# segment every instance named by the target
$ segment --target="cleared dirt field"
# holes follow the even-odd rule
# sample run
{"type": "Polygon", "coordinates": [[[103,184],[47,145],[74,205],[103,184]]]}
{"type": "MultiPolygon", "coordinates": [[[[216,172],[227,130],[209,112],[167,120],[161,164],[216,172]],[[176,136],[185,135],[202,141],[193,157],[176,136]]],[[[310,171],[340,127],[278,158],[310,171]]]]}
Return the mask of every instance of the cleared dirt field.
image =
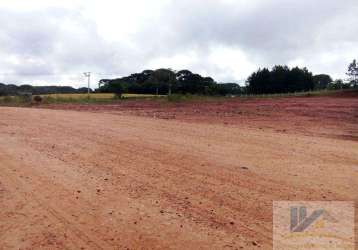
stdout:
{"type": "Polygon", "coordinates": [[[333,138],[345,139],[358,141],[358,91],[338,94],[334,96],[314,97],[302,97],[250,99],[235,98],[231,99],[215,99],[207,101],[196,101],[177,103],[169,103],[161,101],[141,100],[130,100],[114,104],[89,105],[69,104],[59,104],[45,105],[41,107],[52,109],[71,110],[137,116],[168,120],[175,120],[195,123],[218,124],[230,126],[238,126],[241,128],[254,128],[267,131],[273,131],[283,133],[306,135],[333,138]]]}
{"type": "Polygon", "coordinates": [[[341,98],[334,97],[215,101],[198,105],[198,103],[166,104],[160,102],[132,101],[116,105],[53,105],[44,109],[16,108],[0,108],[0,249],[231,249],[272,249],[272,202],[276,200],[355,201],[358,213],[358,100],[354,96],[341,98]]]}

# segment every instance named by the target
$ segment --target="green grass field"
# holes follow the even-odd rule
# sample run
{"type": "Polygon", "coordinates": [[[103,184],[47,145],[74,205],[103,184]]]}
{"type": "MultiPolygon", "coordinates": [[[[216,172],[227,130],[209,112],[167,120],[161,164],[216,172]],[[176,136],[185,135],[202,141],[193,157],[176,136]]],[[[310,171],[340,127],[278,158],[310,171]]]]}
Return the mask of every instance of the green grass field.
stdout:
{"type": "MultiPolygon", "coordinates": [[[[77,104],[86,103],[108,103],[133,99],[141,99],[166,100],[170,102],[204,101],[214,101],[219,99],[232,98],[254,99],[255,98],[275,98],[296,97],[331,96],[344,94],[348,94],[351,92],[355,92],[358,90],[326,90],[303,92],[279,94],[250,95],[230,96],[211,96],[189,95],[174,94],[170,96],[162,95],[131,94],[124,94],[121,99],[117,97],[112,93],[91,93],[89,100],[87,94],[56,94],[42,95],[42,104],[61,103],[79,103],[77,104]]],[[[27,106],[35,103],[34,99],[33,95],[32,100],[27,97],[21,96],[2,96],[0,99],[0,105],[9,106],[27,106]]]]}
{"type": "MultiPolygon", "coordinates": [[[[91,93],[89,100],[87,94],[57,94],[41,95],[43,104],[60,103],[107,103],[124,100],[133,99],[152,99],[161,98],[167,96],[159,95],[131,94],[125,94],[120,98],[116,97],[116,95],[112,93],[91,93]]],[[[19,106],[24,106],[34,103],[34,99],[35,95],[32,96],[32,100],[27,97],[21,96],[6,96],[0,97],[0,105],[19,106]]]]}
{"type": "MultiPolygon", "coordinates": [[[[42,97],[62,98],[77,99],[86,99],[88,98],[88,94],[52,94],[48,95],[43,95],[42,97]]],[[[115,98],[115,94],[111,93],[91,93],[90,96],[90,98],[97,99],[113,99],[115,98]]],[[[125,98],[147,98],[162,97],[166,97],[164,96],[151,95],[143,94],[123,94],[122,97],[125,98]]]]}

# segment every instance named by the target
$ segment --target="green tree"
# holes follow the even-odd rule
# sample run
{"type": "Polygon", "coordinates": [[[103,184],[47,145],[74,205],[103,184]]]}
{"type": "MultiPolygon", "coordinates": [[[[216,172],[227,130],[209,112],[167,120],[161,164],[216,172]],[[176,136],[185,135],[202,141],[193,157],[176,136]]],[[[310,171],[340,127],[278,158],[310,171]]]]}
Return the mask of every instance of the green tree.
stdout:
{"type": "Polygon", "coordinates": [[[335,90],[344,89],[345,87],[345,85],[343,81],[344,80],[338,79],[330,83],[329,84],[327,88],[331,90],[335,90]]]}
{"type": "Polygon", "coordinates": [[[151,82],[159,84],[167,84],[168,88],[168,95],[171,95],[173,91],[176,87],[175,85],[176,83],[176,75],[174,71],[170,69],[166,69],[162,68],[154,71],[149,79],[151,82]]]}
{"type": "Polygon", "coordinates": [[[181,70],[177,72],[171,69],[161,68],[163,69],[151,70],[144,70],[144,72],[132,74],[128,76],[116,79],[100,79],[98,92],[114,92],[117,88],[121,87],[124,93],[153,94],[186,94],[213,95],[218,95],[237,94],[241,92],[240,86],[236,84],[217,84],[213,78],[209,77],[204,77],[199,74],[196,74],[188,70],[181,70]]]}
{"type": "Polygon", "coordinates": [[[324,74],[318,74],[320,75],[315,75],[313,76],[314,88],[315,89],[317,90],[326,89],[331,82],[333,82],[332,78],[328,75],[324,74]]]}
{"type": "Polygon", "coordinates": [[[352,63],[348,66],[348,72],[346,73],[350,78],[351,82],[356,86],[358,85],[358,65],[356,60],[354,59],[352,63]]]}
{"type": "Polygon", "coordinates": [[[267,68],[261,69],[251,75],[248,79],[247,84],[248,84],[247,89],[249,93],[258,94],[286,93],[300,91],[305,91],[312,90],[314,86],[313,81],[313,77],[312,73],[305,68],[302,69],[297,67],[291,69],[286,66],[277,65],[273,67],[271,71],[267,68]]]}

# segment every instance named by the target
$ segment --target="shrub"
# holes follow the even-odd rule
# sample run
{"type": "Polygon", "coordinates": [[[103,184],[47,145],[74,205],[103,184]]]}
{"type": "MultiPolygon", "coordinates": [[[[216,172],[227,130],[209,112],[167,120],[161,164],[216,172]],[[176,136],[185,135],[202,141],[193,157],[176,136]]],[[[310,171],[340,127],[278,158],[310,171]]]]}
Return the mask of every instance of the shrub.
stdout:
{"type": "Polygon", "coordinates": [[[33,99],[35,103],[39,104],[40,103],[44,100],[43,99],[41,96],[35,96],[33,99]]]}
{"type": "Polygon", "coordinates": [[[183,95],[177,94],[171,94],[173,95],[168,95],[168,97],[167,97],[169,102],[179,102],[184,100],[187,98],[183,95]]]}
{"type": "Polygon", "coordinates": [[[14,99],[9,96],[5,96],[3,99],[3,100],[5,103],[9,103],[14,99]]]}

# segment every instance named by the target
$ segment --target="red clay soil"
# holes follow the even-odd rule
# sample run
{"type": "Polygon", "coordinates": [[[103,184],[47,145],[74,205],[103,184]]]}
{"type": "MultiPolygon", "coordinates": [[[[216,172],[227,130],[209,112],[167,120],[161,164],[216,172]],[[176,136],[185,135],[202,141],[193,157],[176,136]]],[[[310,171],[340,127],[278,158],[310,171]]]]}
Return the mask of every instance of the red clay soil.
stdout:
{"type": "Polygon", "coordinates": [[[244,99],[240,98],[226,99],[220,99],[216,101],[195,101],[179,103],[169,103],[161,101],[141,100],[129,100],[114,104],[93,105],[63,104],[55,104],[44,106],[44,108],[95,112],[128,115],[184,121],[197,123],[222,124],[235,126],[236,125],[250,128],[267,129],[285,133],[295,133],[335,138],[340,138],[358,141],[358,91],[356,92],[338,93],[333,96],[317,97],[296,97],[268,99],[244,99]]]}
{"type": "MultiPolygon", "coordinates": [[[[0,249],[265,249],[272,249],[272,201],[288,200],[295,201],[353,201],[358,212],[358,172],[357,113],[358,101],[354,98],[315,97],[303,98],[244,100],[236,99],[211,102],[171,104],[145,101],[129,101],[114,105],[54,105],[49,108],[74,110],[61,110],[21,108],[0,108],[0,249]]],[[[354,223],[358,227],[358,215],[354,223]]],[[[358,243],[357,230],[355,234],[358,243]]]]}

